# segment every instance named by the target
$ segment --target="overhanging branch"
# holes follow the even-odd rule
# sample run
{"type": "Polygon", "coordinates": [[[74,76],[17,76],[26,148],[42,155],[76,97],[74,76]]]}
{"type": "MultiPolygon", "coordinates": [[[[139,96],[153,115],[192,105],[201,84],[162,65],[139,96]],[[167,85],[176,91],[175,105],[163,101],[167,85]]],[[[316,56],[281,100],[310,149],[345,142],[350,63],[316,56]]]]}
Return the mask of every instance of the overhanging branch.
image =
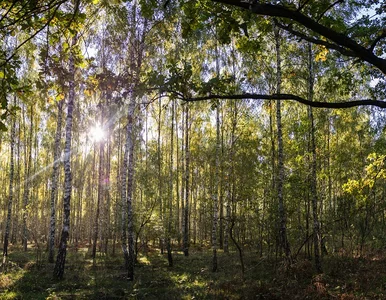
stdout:
{"type": "Polygon", "coordinates": [[[308,36],[300,32],[293,29],[291,25],[286,26],[282,24],[275,20],[275,24],[282,29],[300,38],[313,44],[321,45],[324,46],[329,49],[335,50],[342,54],[346,56],[353,57],[359,57],[356,53],[352,51],[335,44],[308,36]]]}
{"type": "Polygon", "coordinates": [[[376,47],[377,43],[382,40],[382,39],[386,37],[386,31],[384,30],[381,35],[376,38],[373,42],[369,49],[369,50],[373,52],[375,47],[376,47]]]}
{"type": "Polygon", "coordinates": [[[255,14],[288,19],[292,20],[314,32],[323,36],[339,46],[350,50],[356,53],[356,56],[362,60],[367,62],[376,67],[386,75],[386,60],[375,55],[371,50],[367,49],[346,35],[336,31],[319,23],[297,10],[292,10],[282,5],[264,4],[257,2],[250,4],[249,1],[237,0],[212,0],[215,2],[231,5],[252,11],[255,14]]]}
{"type": "Polygon", "coordinates": [[[181,97],[179,98],[183,100],[189,102],[195,102],[215,99],[226,100],[240,100],[244,99],[265,100],[286,100],[295,101],[300,103],[306,105],[317,108],[325,108],[340,109],[356,107],[361,106],[374,106],[382,108],[386,108],[386,102],[384,101],[367,99],[341,102],[328,102],[310,101],[301,97],[291,94],[276,94],[270,95],[258,94],[244,93],[246,94],[230,95],[210,95],[199,97],[185,98],[181,97]]]}
{"type": "Polygon", "coordinates": [[[318,23],[321,19],[326,13],[327,12],[336,5],[340,3],[344,2],[344,0],[338,0],[336,1],[327,7],[320,15],[317,20],[318,23]]]}

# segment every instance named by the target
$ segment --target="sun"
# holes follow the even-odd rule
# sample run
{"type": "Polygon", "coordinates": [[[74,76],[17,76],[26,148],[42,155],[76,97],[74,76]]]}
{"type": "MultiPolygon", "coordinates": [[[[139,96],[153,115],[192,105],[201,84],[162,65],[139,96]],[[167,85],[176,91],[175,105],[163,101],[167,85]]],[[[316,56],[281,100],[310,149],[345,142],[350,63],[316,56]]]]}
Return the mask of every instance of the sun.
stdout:
{"type": "Polygon", "coordinates": [[[105,132],[103,128],[102,128],[100,124],[96,124],[96,125],[90,128],[89,134],[92,142],[97,142],[102,141],[105,137],[105,132]]]}

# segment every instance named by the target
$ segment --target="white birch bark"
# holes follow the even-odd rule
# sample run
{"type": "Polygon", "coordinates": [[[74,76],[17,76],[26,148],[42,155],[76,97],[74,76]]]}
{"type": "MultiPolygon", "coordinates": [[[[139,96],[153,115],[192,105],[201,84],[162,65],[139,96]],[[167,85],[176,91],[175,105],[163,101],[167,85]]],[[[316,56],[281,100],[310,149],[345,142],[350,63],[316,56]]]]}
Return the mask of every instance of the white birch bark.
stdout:
{"type": "Polygon", "coordinates": [[[59,157],[60,153],[60,143],[62,127],[62,119],[63,101],[59,101],[57,104],[58,112],[57,121],[57,125],[54,144],[54,158],[52,178],[50,200],[50,205],[51,213],[50,218],[49,241],[49,254],[48,261],[53,264],[54,261],[54,247],[55,243],[56,221],[56,201],[58,193],[57,191],[60,161],[59,157]]]}
{"type": "MultiPolygon", "coordinates": [[[[69,59],[69,65],[68,70],[69,78],[68,82],[69,86],[67,111],[65,133],[64,162],[64,170],[65,176],[63,200],[63,224],[58,253],[54,270],[54,277],[61,279],[63,278],[65,266],[67,249],[67,244],[69,236],[70,224],[70,208],[72,188],[71,156],[73,113],[75,98],[75,71],[74,54],[71,52],[69,59]]],[[[71,47],[75,46],[78,39],[76,34],[72,39],[71,47]]]]}

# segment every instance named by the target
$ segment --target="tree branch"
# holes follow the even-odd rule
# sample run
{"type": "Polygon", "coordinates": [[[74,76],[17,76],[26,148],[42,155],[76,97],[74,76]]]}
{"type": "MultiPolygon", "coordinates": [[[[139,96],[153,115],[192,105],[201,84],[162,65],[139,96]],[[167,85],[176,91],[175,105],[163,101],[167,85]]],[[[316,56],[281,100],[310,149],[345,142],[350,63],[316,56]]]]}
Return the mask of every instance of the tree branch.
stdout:
{"type": "Polygon", "coordinates": [[[304,3],[300,4],[299,9],[298,7],[297,11],[301,11],[310,0],[306,0],[304,3]]]}
{"type": "Polygon", "coordinates": [[[36,36],[48,26],[55,16],[55,15],[59,8],[66,0],[63,0],[56,6],[52,14],[45,24],[39,29],[30,36],[27,38],[14,49],[12,54],[7,58],[0,64],[0,68],[3,67],[13,59],[16,55],[18,50],[28,42],[36,36]]]}
{"type": "Polygon", "coordinates": [[[364,100],[359,100],[340,102],[328,102],[310,101],[296,95],[290,94],[276,94],[270,95],[258,94],[244,93],[246,94],[232,95],[211,95],[199,97],[194,97],[190,98],[178,97],[181,99],[188,102],[195,102],[209,100],[213,99],[230,100],[252,99],[257,100],[286,100],[295,101],[300,103],[306,105],[317,108],[325,108],[340,109],[356,107],[361,106],[374,106],[382,108],[386,108],[386,101],[366,99],[364,100]]]}
{"type": "Polygon", "coordinates": [[[1,16],[0,21],[0,25],[3,20],[4,19],[6,18],[9,13],[13,8],[17,2],[18,1],[14,0],[11,5],[5,13],[1,16]]]}
{"type": "Polygon", "coordinates": [[[376,56],[373,52],[359,44],[354,40],[347,36],[323,25],[317,22],[311,18],[303,14],[299,11],[289,9],[281,5],[263,4],[257,2],[251,5],[248,1],[238,0],[212,0],[215,2],[234,6],[249,10],[258,15],[263,15],[267,16],[284,18],[292,20],[316,33],[321,35],[330,40],[341,47],[349,49],[356,53],[356,57],[373,65],[386,74],[386,60],[376,56]]]}
{"type": "Polygon", "coordinates": [[[338,45],[321,40],[311,37],[308,36],[300,32],[293,29],[291,25],[286,26],[282,24],[275,20],[275,24],[279,27],[288,32],[304,40],[312,43],[313,44],[322,45],[329,49],[335,50],[342,54],[346,56],[353,57],[358,57],[357,53],[342,47],[338,45]]]}
{"type": "Polygon", "coordinates": [[[344,2],[344,0],[338,0],[336,1],[327,7],[320,15],[317,20],[317,22],[319,22],[321,18],[325,15],[325,13],[336,5],[336,4],[344,2]]]}
{"type": "MultiPolygon", "coordinates": [[[[4,30],[6,28],[10,27],[28,19],[50,10],[55,7],[64,3],[68,1],[69,0],[54,0],[44,5],[37,7],[36,6],[33,10],[27,11],[23,14],[17,18],[13,19],[10,23],[2,25],[0,21],[0,30],[4,30]]],[[[22,6],[18,12],[13,15],[17,15],[28,5],[28,1],[27,0],[26,3],[22,6]]]]}
{"type": "Polygon", "coordinates": [[[376,38],[373,42],[369,49],[372,53],[373,52],[376,45],[380,40],[386,37],[386,29],[384,29],[381,35],[376,38]]]}

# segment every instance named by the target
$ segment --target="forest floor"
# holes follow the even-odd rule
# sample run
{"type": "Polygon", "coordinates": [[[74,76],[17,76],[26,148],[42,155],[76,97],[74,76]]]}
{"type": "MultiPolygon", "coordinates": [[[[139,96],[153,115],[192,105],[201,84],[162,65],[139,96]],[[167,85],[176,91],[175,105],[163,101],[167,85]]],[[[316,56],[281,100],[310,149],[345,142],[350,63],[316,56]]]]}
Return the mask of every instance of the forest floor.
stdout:
{"type": "Polygon", "coordinates": [[[121,256],[99,256],[94,266],[87,249],[69,250],[64,280],[53,280],[53,264],[47,263],[46,254],[37,256],[37,250],[31,249],[27,252],[11,247],[7,272],[0,274],[0,299],[154,299],[319,299],[386,299],[386,255],[372,255],[365,258],[353,258],[338,256],[326,256],[323,261],[324,274],[315,274],[313,264],[308,260],[299,260],[289,269],[285,269],[282,263],[276,263],[274,259],[260,258],[253,252],[245,253],[245,274],[243,278],[237,253],[226,254],[219,251],[218,260],[219,270],[215,273],[211,272],[211,250],[200,251],[192,249],[189,257],[184,257],[181,251],[173,253],[174,267],[169,269],[166,256],[155,250],[149,252],[146,256],[139,255],[135,271],[135,281],[127,282],[121,256]]]}

